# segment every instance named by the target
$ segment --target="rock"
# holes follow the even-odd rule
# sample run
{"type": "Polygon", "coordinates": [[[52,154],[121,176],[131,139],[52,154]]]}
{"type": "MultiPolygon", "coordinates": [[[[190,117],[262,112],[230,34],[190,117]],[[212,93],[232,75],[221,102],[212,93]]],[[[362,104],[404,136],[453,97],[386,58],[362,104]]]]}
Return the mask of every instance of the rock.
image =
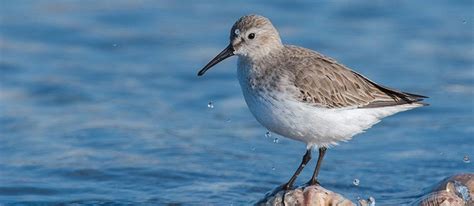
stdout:
{"type": "Polygon", "coordinates": [[[470,206],[474,206],[474,174],[459,174],[447,178],[442,181],[436,186],[432,189],[430,193],[422,197],[412,205],[427,206],[437,205],[444,206],[462,206],[466,205],[470,206]]]}
{"type": "Polygon", "coordinates": [[[318,205],[325,206],[333,205],[336,206],[355,206],[355,204],[341,195],[326,189],[317,185],[312,186],[300,187],[292,190],[284,191],[279,191],[273,192],[254,205],[263,206],[278,206],[289,205],[320,206],[318,205]]]}
{"type": "MultiPolygon", "coordinates": [[[[355,204],[348,199],[339,194],[326,189],[320,186],[316,186],[299,187],[295,189],[286,191],[279,190],[278,188],[267,195],[255,205],[262,206],[281,206],[285,205],[318,206],[355,206],[355,204]]],[[[458,174],[447,178],[440,182],[432,189],[428,191],[429,193],[420,198],[410,205],[427,206],[474,206],[474,174],[458,174]]],[[[375,205],[375,201],[372,197],[366,200],[359,200],[358,205],[363,206],[371,206],[375,205]]]]}

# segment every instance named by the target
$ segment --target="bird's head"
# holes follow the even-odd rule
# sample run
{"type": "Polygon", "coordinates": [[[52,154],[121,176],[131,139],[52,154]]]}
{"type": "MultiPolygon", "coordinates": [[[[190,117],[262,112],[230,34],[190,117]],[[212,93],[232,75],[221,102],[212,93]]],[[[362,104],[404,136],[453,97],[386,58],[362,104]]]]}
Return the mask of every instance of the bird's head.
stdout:
{"type": "Polygon", "coordinates": [[[234,55],[245,58],[254,59],[262,58],[275,50],[283,47],[280,37],[277,31],[270,21],[270,20],[262,16],[256,15],[248,15],[240,18],[233,26],[230,32],[230,42],[228,46],[205,66],[204,68],[199,71],[198,76],[202,75],[213,66],[225,59],[234,55]]]}

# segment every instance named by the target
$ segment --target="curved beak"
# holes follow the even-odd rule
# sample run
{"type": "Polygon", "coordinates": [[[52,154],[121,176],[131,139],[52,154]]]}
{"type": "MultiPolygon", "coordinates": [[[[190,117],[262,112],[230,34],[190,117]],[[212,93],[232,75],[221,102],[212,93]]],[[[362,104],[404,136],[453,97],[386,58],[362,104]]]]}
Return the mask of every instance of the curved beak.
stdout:
{"type": "Polygon", "coordinates": [[[204,68],[199,71],[197,75],[200,76],[202,76],[205,72],[218,63],[225,59],[234,55],[234,50],[231,43],[228,46],[215,57],[206,65],[205,64],[204,68]]]}

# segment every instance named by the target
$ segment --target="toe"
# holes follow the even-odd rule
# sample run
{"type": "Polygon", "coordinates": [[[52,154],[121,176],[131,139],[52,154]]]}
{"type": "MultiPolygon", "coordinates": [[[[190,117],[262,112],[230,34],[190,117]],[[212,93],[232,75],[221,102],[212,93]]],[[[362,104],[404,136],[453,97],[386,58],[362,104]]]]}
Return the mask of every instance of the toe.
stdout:
{"type": "Polygon", "coordinates": [[[287,183],[281,186],[282,190],[288,190],[292,189],[292,185],[287,183]]]}

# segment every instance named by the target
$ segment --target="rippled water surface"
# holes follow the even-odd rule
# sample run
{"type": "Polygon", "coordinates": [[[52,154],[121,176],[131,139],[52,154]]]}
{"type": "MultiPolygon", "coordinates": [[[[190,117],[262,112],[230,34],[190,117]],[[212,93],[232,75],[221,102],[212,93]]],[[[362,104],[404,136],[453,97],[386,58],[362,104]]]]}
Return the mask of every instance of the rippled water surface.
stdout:
{"type": "MultiPolygon", "coordinates": [[[[236,58],[223,62],[201,79],[195,73],[227,44],[229,29],[237,18],[247,13],[258,13],[269,17],[280,31],[284,42],[312,48],[332,57],[378,82],[393,87],[430,96],[430,106],[391,116],[365,133],[328,151],[320,176],[322,185],[353,200],[373,196],[380,205],[394,205],[410,202],[421,194],[423,189],[454,173],[474,171],[474,67],[473,1],[347,1],[341,0],[324,2],[302,1],[295,2],[275,1],[260,2],[216,1],[145,1],[0,1],[0,203],[72,203],[153,204],[244,205],[252,203],[290,177],[304,153],[305,145],[273,134],[269,137],[247,109],[235,76],[236,58]],[[472,159],[470,163],[463,162],[465,154],[472,159]],[[354,179],[359,179],[358,186],[353,185],[354,179]]],[[[301,184],[309,179],[314,165],[313,161],[297,182],[301,184]]]]}

